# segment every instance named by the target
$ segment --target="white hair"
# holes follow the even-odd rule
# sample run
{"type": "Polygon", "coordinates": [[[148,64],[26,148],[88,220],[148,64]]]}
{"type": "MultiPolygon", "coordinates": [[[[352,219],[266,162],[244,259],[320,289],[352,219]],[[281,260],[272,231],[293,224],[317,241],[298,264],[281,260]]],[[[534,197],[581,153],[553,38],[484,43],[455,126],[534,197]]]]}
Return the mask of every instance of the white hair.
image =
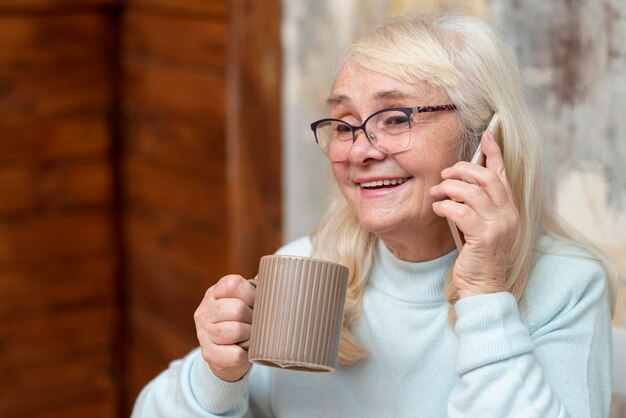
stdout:
{"type": "MultiPolygon", "coordinates": [[[[601,251],[576,234],[561,220],[543,192],[541,174],[542,155],[540,134],[526,100],[517,63],[513,53],[486,23],[470,16],[429,16],[411,15],[387,20],[347,47],[342,64],[353,61],[365,68],[409,84],[423,81],[444,92],[455,106],[460,129],[457,146],[459,159],[468,159],[475,148],[492,115],[497,111],[501,120],[501,147],[505,166],[513,197],[520,216],[520,222],[507,269],[506,288],[518,301],[522,299],[537,249],[538,240],[544,233],[583,248],[604,265],[607,272],[612,304],[614,300],[617,275],[615,267],[601,251]]],[[[342,196],[338,195],[331,204],[313,235],[314,253],[318,256],[334,260],[350,267],[351,272],[340,351],[340,363],[345,364],[356,362],[367,354],[352,334],[359,317],[365,285],[374,260],[377,237],[364,230],[353,211],[342,196]]],[[[452,307],[459,298],[451,282],[451,271],[446,280],[446,296],[452,307]]],[[[450,308],[450,320],[455,322],[454,310],[450,308]]]]}

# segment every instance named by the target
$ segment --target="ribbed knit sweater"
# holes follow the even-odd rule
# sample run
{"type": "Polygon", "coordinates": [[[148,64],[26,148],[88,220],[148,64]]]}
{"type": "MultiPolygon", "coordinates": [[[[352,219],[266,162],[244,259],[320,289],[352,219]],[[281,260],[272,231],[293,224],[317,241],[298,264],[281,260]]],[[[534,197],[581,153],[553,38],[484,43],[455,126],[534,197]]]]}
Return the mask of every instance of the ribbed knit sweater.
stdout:
{"type": "MultiPolygon", "coordinates": [[[[611,393],[610,357],[611,325],[605,273],[598,263],[589,259],[583,251],[544,237],[522,302],[518,305],[512,295],[506,292],[464,298],[454,305],[458,319],[453,328],[450,324],[443,288],[444,277],[458,255],[455,251],[433,260],[415,263],[398,260],[379,240],[376,259],[364,296],[363,308],[356,335],[370,356],[354,365],[339,367],[334,373],[322,374],[283,370],[257,365],[239,382],[223,382],[213,375],[197,349],[182,359],[178,360],[146,386],[136,402],[133,417],[360,417],[538,417],[607,417],[609,412],[611,393]]],[[[311,255],[311,243],[305,237],[280,249],[280,254],[311,255]]]]}

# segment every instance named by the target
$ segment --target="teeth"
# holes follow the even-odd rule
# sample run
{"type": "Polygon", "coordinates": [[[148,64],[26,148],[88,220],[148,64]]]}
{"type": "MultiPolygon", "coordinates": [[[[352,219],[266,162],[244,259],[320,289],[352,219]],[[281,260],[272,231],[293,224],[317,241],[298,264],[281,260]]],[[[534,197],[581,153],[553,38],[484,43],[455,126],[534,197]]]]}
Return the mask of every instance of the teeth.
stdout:
{"type": "Polygon", "coordinates": [[[379,187],[385,185],[385,186],[392,185],[398,185],[404,183],[406,179],[404,178],[399,178],[397,179],[390,179],[374,181],[363,183],[360,184],[361,187],[366,188],[379,187]]]}

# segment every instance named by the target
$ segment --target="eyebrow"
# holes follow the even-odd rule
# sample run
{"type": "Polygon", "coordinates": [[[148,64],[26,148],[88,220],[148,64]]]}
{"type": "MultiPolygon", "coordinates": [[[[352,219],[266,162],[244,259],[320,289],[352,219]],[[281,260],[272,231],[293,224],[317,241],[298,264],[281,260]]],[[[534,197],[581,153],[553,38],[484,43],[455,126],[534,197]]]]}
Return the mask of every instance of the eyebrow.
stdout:
{"type": "Polygon", "coordinates": [[[414,97],[414,95],[413,94],[409,94],[398,90],[390,90],[388,91],[377,92],[376,97],[378,99],[406,99],[414,97]]]}
{"type": "Polygon", "coordinates": [[[351,100],[348,96],[344,95],[330,95],[326,100],[326,106],[342,104],[346,102],[351,102],[351,100]]]}
{"type": "MultiPolygon", "coordinates": [[[[375,99],[408,99],[414,96],[398,90],[389,90],[387,91],[382,91],[375,94],[375,99]]],[[[326,99],[326,103],[328,106],[342,104],[347,102],[351,102],[351,100],[348,96],[344,95],[331,95],[326,99]]]]}

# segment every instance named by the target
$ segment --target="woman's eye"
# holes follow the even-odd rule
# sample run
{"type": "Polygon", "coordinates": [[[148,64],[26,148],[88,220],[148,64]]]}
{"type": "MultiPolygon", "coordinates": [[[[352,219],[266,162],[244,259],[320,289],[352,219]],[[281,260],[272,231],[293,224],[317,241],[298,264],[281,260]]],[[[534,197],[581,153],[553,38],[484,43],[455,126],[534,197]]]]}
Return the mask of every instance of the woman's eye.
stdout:
{"type": "Polygon", "coordinates": [[[384,123],[386,125],[391,126],[404,125],[408,123],[408,118],[404,115],[394,115],[396,116],[392,116],[385,118],[384,123]]]}
{"type": "Polygon", "coordinates": [[[336,131],[340,134],[348,134],[352,132],[351,128],[348,125],[339,123],[338,125],[337,123],[336,131]]]}

